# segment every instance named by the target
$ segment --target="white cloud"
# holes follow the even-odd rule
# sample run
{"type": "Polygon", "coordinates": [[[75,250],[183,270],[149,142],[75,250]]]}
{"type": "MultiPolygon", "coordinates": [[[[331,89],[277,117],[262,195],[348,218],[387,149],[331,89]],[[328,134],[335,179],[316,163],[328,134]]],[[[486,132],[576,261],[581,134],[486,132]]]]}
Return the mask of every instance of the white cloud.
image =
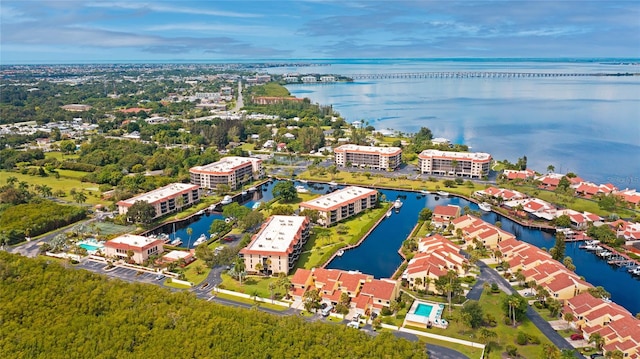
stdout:
{"type": "Polygon", "coordinates": [[[213,16],[243,18],[251,18],[262,17],[262,15],[242,12],[234,12],[215,10],[207,8],[198,8],[174,6],[156,3],[120,2],[100,2],[96,3],[86,3],[85,6],[90,7],[96,7],[113,9],[116,8],[134,10],[147,10],[156,12],[189,14],[213,16]]]}

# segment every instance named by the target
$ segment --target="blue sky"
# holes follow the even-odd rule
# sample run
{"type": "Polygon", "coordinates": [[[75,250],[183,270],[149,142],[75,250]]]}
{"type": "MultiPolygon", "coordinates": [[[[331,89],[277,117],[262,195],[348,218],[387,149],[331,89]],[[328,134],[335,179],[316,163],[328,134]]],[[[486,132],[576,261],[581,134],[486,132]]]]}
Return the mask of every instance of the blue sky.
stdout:
{"type": "Polygon", "coordinates": [[[353,58],[514,57],[640,57],[640,1],[576,1],[572,0],[540,1],[349,1],[302,0],[298,1],[148,1],[1,0],[0,5],[0,60],[1,64],[18,63],[67,63],[125,61],[353,58]]]}

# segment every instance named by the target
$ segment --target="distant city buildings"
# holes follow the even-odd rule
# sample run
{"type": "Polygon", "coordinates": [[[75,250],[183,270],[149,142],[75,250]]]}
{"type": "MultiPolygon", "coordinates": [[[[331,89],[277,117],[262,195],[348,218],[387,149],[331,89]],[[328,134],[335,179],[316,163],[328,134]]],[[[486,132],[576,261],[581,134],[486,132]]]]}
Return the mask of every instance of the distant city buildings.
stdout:
{"type": "Polygon", "coordinates": [[[472,178],[481,178],[489,174],[491,159],[491,155],[487,153],[482,153],[454,152],[430,149],[422,151],[419,155],[419,168],[421,173],[426,174],[431,174],[447,176],[452,176],[472,178]]]}
{"type": "Polygon", "coordinates": [[[223,184],[227,185],[232,189],[237,189],[244,183],[261,178],[263,175],[262,160],[255,158],[230,156],[224,157],[219,161],[203,166],[197,166],[190,168],[190,180],[192,184],[200,186],[204,188],[215,189],[218,185],[223,184]]]}
{"type": "Polygon", "coordinates": [[[401,162],[402,149],[398,147],[386,147],[364,146],[352,144],[345,144],[334,149],[336,165],[340,167],[357,167],[378,170],[393,170],[400,166],[401,162]]]}
{"type": "Polygon", "coordinates": [[[120,215],[126,215],[130,207],[138,201],[143,201],[152,205],[155,209],[155,214],[154,219],[169,213],[180,211],[181,209],[192,205],[200,200],[200,188],[198,185],[179,183],[173,183],[146,193],[121,201],[117,203],[120,215]]]}
{"type": "Polygon", "coordinates": [[[367,209],[375,206],[377,202],[378,190],[354,186],[350,186],[340,190],[327,194],[309,201],[303,202],[299,205],[300,210],[316,210],[320,213],[319,225],[329,226],[349,217],[353,216],[367,209]]]}
{"type": "Polygon", "coordinates": [[[302,248],[309,238],[309,233],[310,223],[307,217],[303,216],[288,216],[276,215],[268,218],[262,226],[257,234],[255,234],[247,247],[243,248],[239,253],[245,264],[246,271],[255,273],[260,272],[269,273],[288,273],[294,266],[300,255],[302,248]]]}

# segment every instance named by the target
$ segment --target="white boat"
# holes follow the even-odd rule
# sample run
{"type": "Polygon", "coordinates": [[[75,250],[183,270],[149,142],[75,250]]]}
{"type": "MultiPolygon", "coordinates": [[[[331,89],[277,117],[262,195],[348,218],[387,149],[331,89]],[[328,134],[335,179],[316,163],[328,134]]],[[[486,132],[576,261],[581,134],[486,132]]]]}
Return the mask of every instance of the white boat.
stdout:
{"type": "Polygon", "coordinates": [[[249,193],[257,191],[257,188],[255,187],[250,187],[248,190],[248,192],[251,192],[249,193]]]}
{"type": "Polygon", "coordinates": [[[339,257],[340,257],[344,254],[344,250],[342,249],[341,249],[335,254],[339,257]]]}
{"type": "Polygon", "coordinates": [[[175,239],[170,242],[170,245],[175,246],[179,246],[183,243],[180,237],[176,237],[175,239]]]}
{"type": "Polygon", "coordinates": [[[201,211],[196,212],[196,215],[203,215],[205,211],[203,210],[199,210],[201,211]]]}
{"type": "Polygon", "coordinates": [[[393,207],[396,209],[400,209],[398,208],[402,207],[403,203],[400,199],[396,199],[394,202],[393,207]]]}
{"type": "Polygon", "coordinates": [[[445,191],[437,191],[436,193],[440,196],[444,197],[448,197],[449,195],[449,193],[445,191]]]}
{"type": "Polygon", "coordinates": [[[258,201],[259,202],[254,203],[253,207],[252,205],[252,210],[256,210],[260,207],[262,202],[258,201]]]}
{"type": "Polygon", "coordinates": [[[491,206],[490,204],[486,202],[483,202],[478,205],[481,210],[487,212],[491,211],[491,206]]]}
{"type": "Polygon", "coordinates": [[[195,241],[193,245],[196,246],[197,246],[201,244],[206,242],[207,240],[207,238],[205,234],[201,234],[201,236],[195,241]]]}
{"type": "Polygon", "coordinates": [[[305,183],[305,184],[309,182],[306,180],[301,180],[303,179],[299,180],[299,182],[304,183],[305,183]]]}
{"type": "Polygon", "coordinates": [[[229,204],[233,201],[231,196],[227,195],[226,195],[220,203],[223,205],[225,205],[229,204]]]}
{"type": "Polygon", "coordinates": [[[586,242],[585,240],[585,245],[590,245],[595,247],[596,245],[600,243],[600,241],[598,240],[587,240],[586,242]]]}
{"type": "Polygon", "coordinates": [[[425,194],[430,194],[430,192],[426,190],[420,190],[420,193],[424,194],[427,195],[425,194]]]}
{"type": "Polygon", "coordinates": [[[308,189],[301,185],[297,185],[299,186],[295,186],[296,191],[299,193],[308,193],[309,191],[308,189]]]}
{"type": "Polygon", "coordinates": [[[245,196],[243,195],[247,195],[248,192],[246,191],[242,191],[241,194],[241,195],[245,196]]]}
{"type": "Polygon", "coordinates": [[[335,182],[329,182],[328,184],[330,185],[328,186],[335,187],[339,185],[335,182]]]}
{"type": "Polygon", "coordinates": [[[386,215],[387,218],[391,216],[392,215],[392,211],[391,210],[387,212],[386,215]]]}

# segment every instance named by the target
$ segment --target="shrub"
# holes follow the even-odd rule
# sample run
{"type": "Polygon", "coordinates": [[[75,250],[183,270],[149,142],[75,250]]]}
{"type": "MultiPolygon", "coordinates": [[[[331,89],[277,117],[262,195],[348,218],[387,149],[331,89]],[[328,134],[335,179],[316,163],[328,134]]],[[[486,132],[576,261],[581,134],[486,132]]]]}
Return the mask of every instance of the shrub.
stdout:
{"type": "Polygon", "coordinates": [[[528,338],[526,333],[522,332],[518,332],[516,339],[516,343],[519,345],[526,345],[528,342],[528,338]]]}
{"type": "Polygon", "coordinates": [[[512,345],[507,345],[506,347],[506,351],[509,356],[514,356],[512,357],[518,356],[518,352],[517,347],[516,347],[512,345]]]}
{"type": "Polygon", "coordinates": [[[389,307],[383,307],[381,310],[381,315],[384,316],[388,316],[392,314],[392,312],[389,307]]]}
{"type": "Polygon", "coordinates": [[[538,345],[542,342],[541,341],[537,336],[529,334],[527,334],[527,341],[529,344],[538,345]]]}

